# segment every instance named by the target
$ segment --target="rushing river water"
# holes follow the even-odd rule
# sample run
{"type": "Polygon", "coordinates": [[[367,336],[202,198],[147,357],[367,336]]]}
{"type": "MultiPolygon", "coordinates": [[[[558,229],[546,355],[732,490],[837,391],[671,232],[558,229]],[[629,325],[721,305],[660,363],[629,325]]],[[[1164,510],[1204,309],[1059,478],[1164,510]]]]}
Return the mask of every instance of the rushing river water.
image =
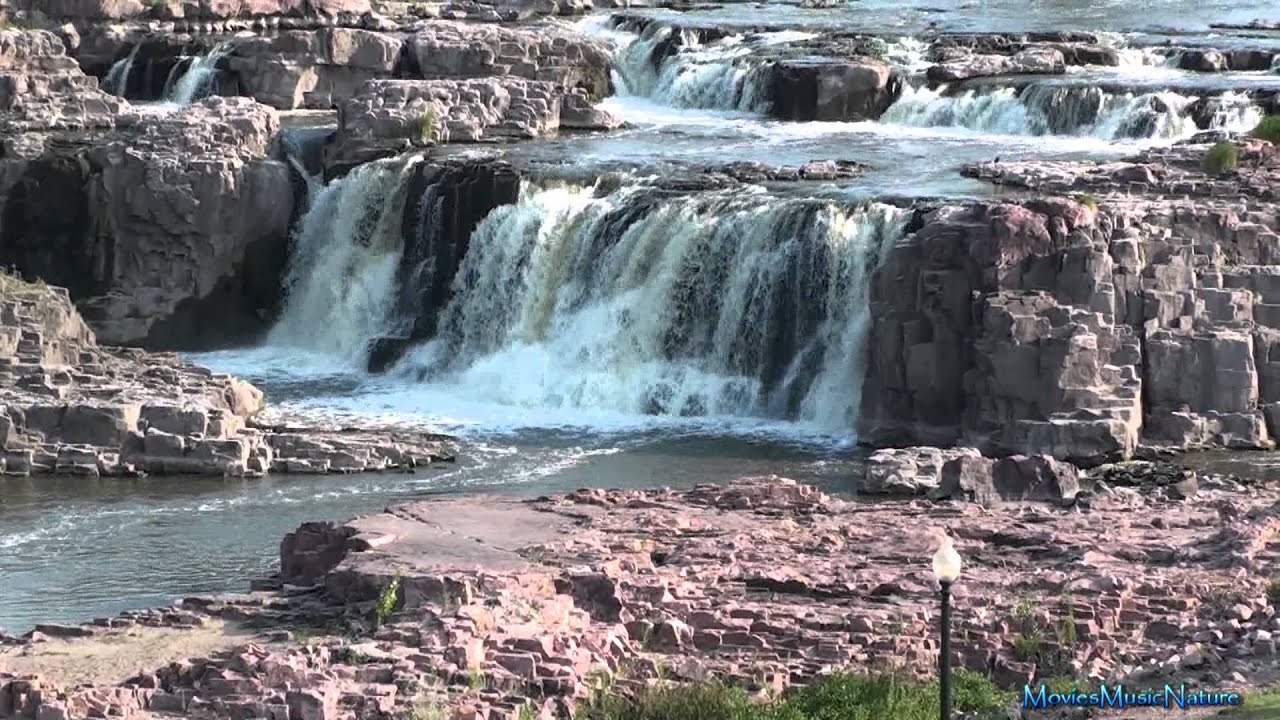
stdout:
{"type": "MultiPolygon", "coordinates": [[[[1128,49],[1121,68],[1073,68],[1066,76],[943,93],[922,87],[923,43],[909,39],[891,43],[887,57],[914,81],[880,122],[777,123],[761,114],[759,79],[744,48],[789,42],[832,28],[905,35],[937,26],[950,31],[1107,30],[1119,46],[1144,41],[1280,44],[1276,34],[1209,34],[1208,23],[1280,18],[1280,6],[1251,2],[950,1],[910,7],[886,0],[863,0],[827,10],[755,4],[656,16],[743,26],[743,35],[686,48],[654,68],[645,53],[656,39],[618,31],[600,17],[576,22],[578,28],[616,43],[618,95],[604,104],[629,122],[620,132],[522,143],[507,152],[535,166],[753,161],[796,166],[815,159],[849,159],[869,166],[863,176],[846,182],[804,186],[803,197],[705,193],[676,198],[636,187],[611,192],[585,187],[525,187],[519,204],[492,213],[475,233],[436,340],[412,351],[388,377],[361,373],[369,342],[404,321],[393,314],[399,242],[386,226],[417,199],[403,196],[405,161],[378,163],[314,192],[312,211],[300,222],[289,284],[289,307],[264,348],[199,355],[193,360],[259,383],[279,416],[320,421],[386,423],[459,435],[459,461],[411,474],[220,480],[157,477],[143,480],[0,479],[0,625],[19,632],[40,621],[75,621],[170,601],[187,593],[246,590],[248,578],[270,573],[280,538],[305,520],[344,518],[417,495],[485,491],[532,496],[584,487],[681,486],[773,472],[847,492],[858,470],[853,434],[866,323],[865,280],[884,248],[901,234],[902,213],[876,198],[988,196],[996,190],[958,176],[960,165],[996,158],[1109,159],[1195,133],[1186,111],[1195,92],[1227,92],[1214,127],[1242,129],[1257,121],[1257,110],[1236,90],[1280,87],[1275,72],[1202,76],[1177,70],[1160,51],[1128,49]],[[772,32],[748,37],[761,24],[772,32]]],[[[192,61],[182,100],[196,96],[216,58],[192,61]]]]}

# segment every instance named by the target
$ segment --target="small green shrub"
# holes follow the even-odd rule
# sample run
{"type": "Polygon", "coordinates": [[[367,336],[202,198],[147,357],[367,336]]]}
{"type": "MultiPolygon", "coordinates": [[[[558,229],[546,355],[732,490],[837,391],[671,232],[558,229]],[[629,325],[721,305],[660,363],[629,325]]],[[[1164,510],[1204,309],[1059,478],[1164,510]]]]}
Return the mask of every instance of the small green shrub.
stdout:
{"type": "Polygon", "coordinates": [[[399,600],[399,591],[401,583],[401,575],[398,569],[392,579],[382,590],[375,606],[375,625],[381,627],[392,614],[399,600]]]}
{"type": "Polygon", "coordinates": [[[1098,206],[1097,198],[1091,194],[1081,193],[1074,196],[1074,200],[1079,204],[1092,210],[1096,210],[1098,206]]]}
{"type": "Polygon", "coordinates": [[[1280,114],[1273,114],[1265,117],[1261,120],[1256,128],[1251,133],[1254,137],[1265,140],[1275,144],[1280,144],[1280,114]]]}
{"type": "Polygon", "coordinates": [[[1017,634],[1013,641],[1014,654],[1017,659],[1024,662],[1037,658],[1044,648],[1044,636],[1037,628],[1017,634]]]}
{"type": "Polygon", "coordinates": [[[1074,608],[1070,596],[1064,595],[1060,601],[1061,616],[1055,627],[1055,634],[1059,645],[1063,648],[1070,648],[1076,645],[1078,639],[1076,630],[1074,608]]]}
{"type": "Polygon", "coordinates": [[[1234,170],[1238,163],[1238,150],[1232,142],[1223,141],[1212,146],[1206,155],[1204,163],[1205,172],[1209,174],[1218,175],[1234,170]]]}
{"type": "Polygon", "coordinates": [[[1280,573],[1277,573],[1270,579],[1267,590],[1267,596],[1272,604],[1280,604],[1280,573]]]}

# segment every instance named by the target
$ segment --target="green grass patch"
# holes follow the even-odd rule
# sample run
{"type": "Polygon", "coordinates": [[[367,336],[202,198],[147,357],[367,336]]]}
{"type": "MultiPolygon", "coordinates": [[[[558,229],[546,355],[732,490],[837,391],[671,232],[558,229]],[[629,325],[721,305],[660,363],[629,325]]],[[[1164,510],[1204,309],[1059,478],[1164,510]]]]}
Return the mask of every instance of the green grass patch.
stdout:
{"type": "Polygon", "coordinates": [[[1225,715],[1233,720],[1274,720],[1280,717],[1280,687],[1273,689],[1246,694],[1240,706],[1232,710],[1225,715]]]}
{"type": "Polygon", "coordinates": [[[1079,193],[1074,196],[1074,200],[1079,204],[1093,210],[1097,210],[1098,204],[1096,197],[1087,193],[1079,193]]]}
{"type": "Polygon", "coordinates": [[[1207,152],[1204,163],[1204,168],[1206,173],[1217,175],[1234,170],[1238,163],[1238,150],[1232,142],[1223,141],[1215,144],[1207,152]]]}
{"type": "Polygon", "coordinates": [[[1273,114],[1263,118],[1251,133],[1254,137],[1269,141],[1270,143],[1280,144],[1280,114],[1273,114]]]}
{"type": "Polygon", "coordinates": [[[397,569],[391,581],[381,591],[375,607],[375,626],[380,627],[386,622],[394,611],[400,599],[399,594],[401,582],[401,572],[397,569]]]}
{"type": "MultiPolygon", "coordinates": [[[[756,702],[744,690],[715,681],[681,685],[661,683],[630,697],[606,690],[594,694],[581,705],[576,720],[883,720],[935,720],[940,712],[937,682],[921,683],[888,674],[878,675],[840,674],[819,680],[808,686],[793,689],[770,701],[756,702]]],[[[965,671],[956,671],[953,683],[953,710],[957,713],[995,714],[1009,707],[1015,700],[1013,693],[1000,690],[985,677],[965,671]]]]}

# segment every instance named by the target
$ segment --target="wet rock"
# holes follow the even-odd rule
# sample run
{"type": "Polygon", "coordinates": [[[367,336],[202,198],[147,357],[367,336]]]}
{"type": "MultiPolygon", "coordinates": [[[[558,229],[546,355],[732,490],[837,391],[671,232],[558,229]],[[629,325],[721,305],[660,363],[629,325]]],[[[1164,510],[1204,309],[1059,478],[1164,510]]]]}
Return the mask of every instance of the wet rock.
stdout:
{"type": "Polygon", "coordinates": [[[979,54],[963,56],[931,66],[926,73],[930,82],[939,83],[960,81],[981,77],[1026,74],[1063,74],[1066,70],[1066,63],[1062,52],[1053,48],[1032,46],[1011,56],[979,54]]]}
{"type": "Polygon", "coordinates": [[[772,66],[770,77],[770,114],[778,119],[801,121],[847,121],[876,120],[897,98],[901,91],[901,81],[886,64],[869,58],[842,60],[819,58],[781,60],[772,66]]]}
{"type": "Polygon", "coordinates": [[[1227,58],[1219,51],[1210,49],[1206,50],[1189,49],[1181,52],[1178,59],[1179,68],[1200,72],[1221,72],[1227,70],[1229,66],[1227,58]]]}

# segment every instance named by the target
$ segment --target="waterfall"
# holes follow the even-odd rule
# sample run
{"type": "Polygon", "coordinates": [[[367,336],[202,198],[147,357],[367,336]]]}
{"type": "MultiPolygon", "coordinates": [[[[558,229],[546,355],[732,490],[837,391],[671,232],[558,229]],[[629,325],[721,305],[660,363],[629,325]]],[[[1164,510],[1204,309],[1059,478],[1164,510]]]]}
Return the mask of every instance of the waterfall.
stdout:
{"type": "MultiPolygon", "coordinates": [[[[704,45],[694,32],[650,23],[641,34],[617,50],[614,65],[615,83],[620,89],[620,94],[647,97],[659,103],[673,107],[763,112],[768,108],[767,88],[768,66],[751,58],[752,50],[741,35],[733,35],[704,45]]],[[[769,43],[771,39],[765,37],[752,44],[769,43]]]]}
{"type": "Polygon", "coordinates": [[[172,87],[166,82],[165,100],[182,105],[188,105],[213,92],[218,62],[232,50],[231,43],[221,43],[208,53],[193,60],[187,65],[187,69],[172,87]]]}
{"type": "MultiPolygon", "coordinates": [[[[1195,99],[1172,92],[1130,93],[1111,93],[1096,87],[1036,83],[1022,88],[973,89],[950,95],[942,94],[945,89],[904,88],[902,96],[881,118],[883,123],[919,127],[951,127],[1009,135],[1061,135],[1090,136],[1107,140],[1140,139],[1173,139],[1191,136],[1198,129],[1188,112],[1195,99]]],[[[1227,110],[1215,113],[1212,127],[1234,131],[1248,130],[1261,112],[1244,94],[1227,93],[1219,98],[1227,110]]]]}
{"type": "Polygon", "coordinates": [[[138,42],[132,49],[127,56],[115,62],[109,70],[102,83],[102,91],[122,98],[126,96],[128,81],[137,55],[143,44],[138,42]]]}
{"type": "Polygon", "coordinates": [[[880,203],[850,208],[812,200],[779,200],[758,189],[675,194],[638,183],[601,195],[591,187],[523,188],[519,203],[496,208],[476,229],[452,285],[452,295],[439,320],[438,335],[403,359],[399,370],[430,382],[450,384],[491,401],[520,406],[604,409],[629,413],[690,416],[727,415],[800,419],[847,432],[858,414],[869,313],[867,299],[869,278],[884,250],[900,235],[907,213],[880,203]]]}
{"type": "Polygon", "coordinates": [[[318,193],[295,230],[289,268],[285,281],[286,300],[281,319],[268,337],[268,344],[305,348],[333,355],[362,368],[373,340],[395,331],[400,319],[394,316],[396,274],[404,248],[401,229],[407,194],[407,179],[421,160],[420,155],[364,164],[343,178],[331,182],[318,193]]]}

